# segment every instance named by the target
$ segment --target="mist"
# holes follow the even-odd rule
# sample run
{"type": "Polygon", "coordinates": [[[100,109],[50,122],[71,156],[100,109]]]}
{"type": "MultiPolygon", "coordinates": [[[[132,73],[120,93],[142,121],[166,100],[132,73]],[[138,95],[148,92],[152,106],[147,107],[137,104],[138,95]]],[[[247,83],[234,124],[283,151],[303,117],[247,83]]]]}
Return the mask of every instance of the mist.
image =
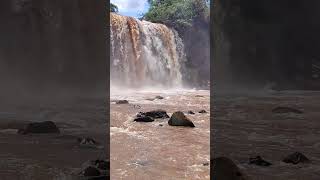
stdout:
{"type": "Polygon", "coordinates": [[[105,31],[106,24],[104,23],[105,15],[104,2],[96,1],[67,1],[59,0],[55,1],[45,0],[4,0],[0,2],[0,21],[2,22],[0,26],[0,82],[1,84],[0,95],[3,104],[5,99],[9,102],[26,100],[29,102],[62,100],[66,98],[74,95],[78,96],[82,94],[93,95],[101,93],[105,95],[107,74],[107,61],[105,31]]]}
{"type": "Polygon", "coordinates": [[[319,59],[319,52],[317,48],[320,44],[318,31],[319,33],[320,24],[317,20],[319,16],[317,8],[320,2],[316,1],[261,1],[247,0],[243,1],[230,0],[226,1],[216,1],[214,9],[214,19],[213,23],[215,35],[214,38],[214,48],[216,53],[214,55],[214,76],[217,88],[228,87],[232,87],[252,89],[260,89],[273,83],[276,89],[319,89],[315,82],[312,64],[319,59]]]}

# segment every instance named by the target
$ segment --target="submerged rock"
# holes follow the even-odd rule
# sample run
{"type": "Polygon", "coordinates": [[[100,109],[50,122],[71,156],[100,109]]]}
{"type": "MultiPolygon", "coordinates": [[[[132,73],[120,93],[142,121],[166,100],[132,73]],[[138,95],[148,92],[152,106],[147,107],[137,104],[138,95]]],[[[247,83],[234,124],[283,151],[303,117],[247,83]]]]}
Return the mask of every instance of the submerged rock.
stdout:
{"type": "Polygon", "coordinates": [[[154,120],[154,119],[148,116],[138,116],[140,117],[136,117],[134,120],[134,121],[139,122],[153,122],[154,120]]]}
{"type": "Polygon", "coordinates": [[[248,180],[247,176],[243,174],[234,162],[230,159],[226,157],[219,157],[214,159],[213,160],[212,164],[213,168],[213,180],[248,180]]]}
{"type": "Polygon", "coordinates": [[[161,110],[153,110],[155,111],[143,112],[139,112],[137,116],[138,117],[142,117],[147,116],[153,118],[169,118],[169,115],[165,112],[167,111],[161,110]]]}
{"type": "Polygon", "coordinates": [[[163,99],[165,98],[161,96],[157,96],[153,98],[146,98],[146,100],[153,101],[156,99],[163,99]]]}
{"type": "Polygon", "coordinates": [[[173,114],[168,122],[169,125],[174,126],[182,126],[191,127],[195,127],[195,126],[192,121],[187,118],[183,113],[183,112],[178,111],[178,112],[173,113],[173,114]]]}
{"type": "Polygon", "coordinates": [[[116,104],[129,104],[128,100],[118,100],[117,99],[116,104]]]}
{"type": "Polygon", "coordinates": [[[284,107],[278,106],[280,107],[277,107],[273,109],[272,110],[273,113],[292,113],[300,114],[304,113],[300,110],[293,108],[288,107],[284,107]]]}
{"type": "Polygon", "coordinates": [[[296,153],[293,153],[287,156],[283,159],[283,162],[288,163],[296,164],[301,163],[307,163],[311,161],[306,157],[306,156],[299,152],[294,152],[296,153]]]}
{"type": "Polygon", "coordinates": [[[249,158],[249,164],[254,164],[260,166],[268,166],[273,165],[269,162],[268,162],[261,158],[261,156],[255,156],[257,157],[249,158]]]}
{"type": "Polygon", "coordinates": [[[56,126],[54,122],[50,121],[44,121],[46,122],[41,122],[29,123],[25,128],[21,129],[18,130],[18,133],[21,134],[38,133],[60,133],[60,131],[57,126],[56,126]]]}

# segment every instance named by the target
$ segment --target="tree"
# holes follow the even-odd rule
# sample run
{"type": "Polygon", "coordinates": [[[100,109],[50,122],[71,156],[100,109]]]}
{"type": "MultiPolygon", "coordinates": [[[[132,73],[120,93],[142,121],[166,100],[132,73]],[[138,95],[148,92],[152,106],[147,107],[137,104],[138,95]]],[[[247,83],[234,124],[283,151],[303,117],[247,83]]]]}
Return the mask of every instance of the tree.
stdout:
{"type": "Polygon", "coordinates": [[[110,12],[116,12],[117,13],[118,12],[118,8],[115,4],[111,3],[110,4],[110,12]]]}
{"type": "Polygon", "coordinates": [[[148,0],[150,7],[149,11],[144,15],[144,19],[149,21],[163,23],[172,26],[176,29],[182,29],[190,27],[192,23],[195,18],[205,18],[209,17],[209,9],[207,0],[183,0],[185,1],[179,0],[148,0]]]}

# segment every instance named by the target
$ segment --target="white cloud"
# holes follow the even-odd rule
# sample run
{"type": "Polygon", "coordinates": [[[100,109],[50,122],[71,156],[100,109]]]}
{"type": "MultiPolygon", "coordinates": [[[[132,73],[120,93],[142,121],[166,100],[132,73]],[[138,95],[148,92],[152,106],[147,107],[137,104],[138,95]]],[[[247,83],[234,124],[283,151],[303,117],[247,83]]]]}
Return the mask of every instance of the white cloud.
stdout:
{"type": "Polygon", "coordinates": [[[119,10],[119,11],[123,11],[127,12],[132,11],[143,11],[145,8],[146,2],[147,4],[147,0],[111,0],[111,4],[112,3],[118,6],[119,10]]]}

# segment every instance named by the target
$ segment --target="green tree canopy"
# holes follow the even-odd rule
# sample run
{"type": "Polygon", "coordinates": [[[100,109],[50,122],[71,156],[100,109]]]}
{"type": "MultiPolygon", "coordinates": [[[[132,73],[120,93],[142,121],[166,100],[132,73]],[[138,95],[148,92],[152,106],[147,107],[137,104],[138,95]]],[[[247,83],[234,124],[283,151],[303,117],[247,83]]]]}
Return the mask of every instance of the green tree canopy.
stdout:
{"type": "Polygon", "coordinates": [[[195,18],[209,18],[209,11],[208,0],[147,0],[150,4],[150,8],[148,12],[143,17],[145,20],[167,24],[179,29],[189,27],[191,26],[192,22],[195,18]]]}
{"type": "Polygon", "coordinates": [[[118,8],[115,4],[111,3],[110,4],[110,12],[116,12],[117,13],[118,12],[118,8]]]}

